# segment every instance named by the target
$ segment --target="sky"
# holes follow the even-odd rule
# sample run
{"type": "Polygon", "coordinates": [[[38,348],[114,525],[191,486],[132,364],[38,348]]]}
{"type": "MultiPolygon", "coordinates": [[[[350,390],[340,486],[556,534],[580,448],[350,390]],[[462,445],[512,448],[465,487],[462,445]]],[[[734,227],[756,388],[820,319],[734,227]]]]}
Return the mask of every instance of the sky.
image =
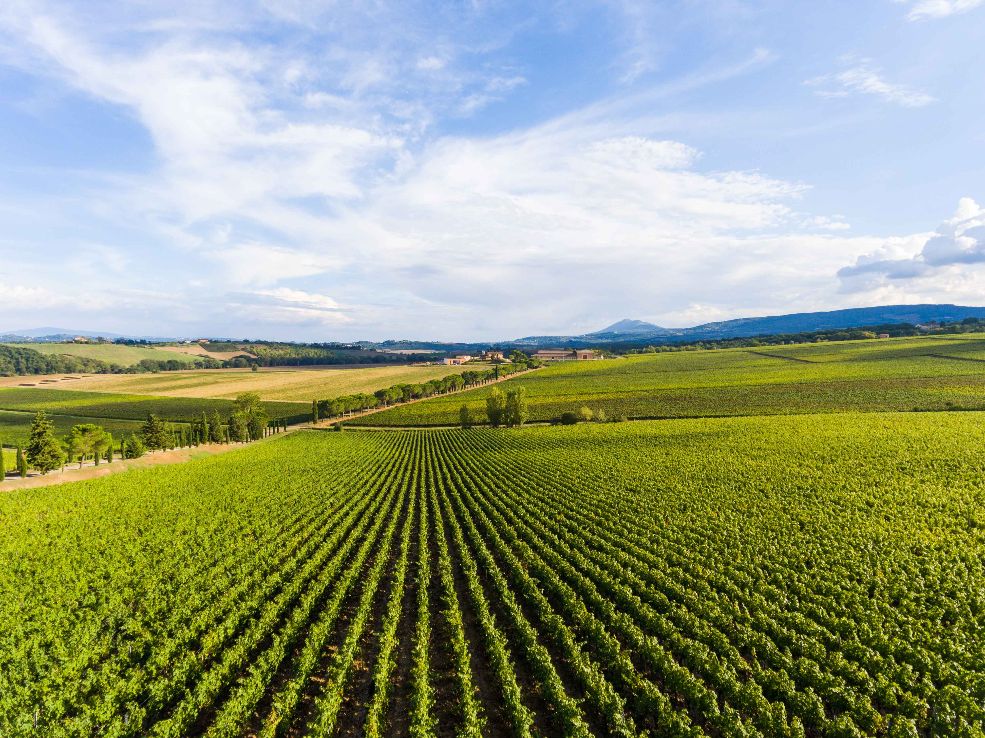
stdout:
{"type": "Polygon", "coordinates": [[[476,341],[593,331],[624,317],[675,327],[746,316],[917,302],[985,303],[985,0],[547,0],[537,3],[490,0],[231,0],[107,1],[5,0],[0,6],[0,331],[46,326],[157,336],[197,335],[318,341],[399,338],[476,341]]]}

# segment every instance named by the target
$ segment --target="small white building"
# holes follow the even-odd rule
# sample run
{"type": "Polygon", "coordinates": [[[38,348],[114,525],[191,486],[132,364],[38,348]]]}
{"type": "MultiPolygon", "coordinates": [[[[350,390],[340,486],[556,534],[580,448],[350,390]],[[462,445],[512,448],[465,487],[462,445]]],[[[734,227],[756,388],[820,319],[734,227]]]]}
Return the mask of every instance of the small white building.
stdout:
{"type": "Polygon", "coordinates": [[[559,350],[551,349],[539,350],[533,354],[533,358],[543,361],[563,361],[586,360],[594,360],[602,357],[595,350],[587,349],[559,350]]]}

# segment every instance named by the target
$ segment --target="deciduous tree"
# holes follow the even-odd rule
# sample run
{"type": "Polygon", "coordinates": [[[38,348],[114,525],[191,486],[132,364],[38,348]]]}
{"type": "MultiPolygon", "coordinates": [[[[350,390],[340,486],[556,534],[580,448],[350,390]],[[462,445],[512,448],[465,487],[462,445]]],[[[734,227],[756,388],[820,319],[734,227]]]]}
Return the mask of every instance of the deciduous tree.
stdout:
{"type": "Polygon", "coordinates": [[[111,436],[101,427],[95,424],[87,423],[73,426],[69,434],[67,441],[69,453],[69,461],[79,460],[80,469],[86,459],[92,458],[97,466],[103,455],[112,442],[111,436]]]}
{"type": "Polygon", "coordinates": [[[526,397],[526,389],[521,385],[509,391],[506,396],[503,417],[504,424],[510,427],[519,427],[528,419],[529,413],[526,397]]]}
{"type": "Polygon", "coordinates": [[[486,412],[489,422],[493,427],[497,427],[503,422],[506,403],[505,398],[502,392],[498,387],[494,387],[486,399],[486,412]]]}

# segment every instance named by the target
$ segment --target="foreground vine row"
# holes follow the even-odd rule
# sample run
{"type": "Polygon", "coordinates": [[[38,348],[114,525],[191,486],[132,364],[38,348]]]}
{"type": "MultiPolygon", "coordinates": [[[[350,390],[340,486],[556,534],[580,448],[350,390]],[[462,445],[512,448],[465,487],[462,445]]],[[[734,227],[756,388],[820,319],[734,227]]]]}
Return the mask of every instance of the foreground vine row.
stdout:
{"type": "Polygon", "coordinates": [[[985,450],[978,413],[703,420],[500,431],[304,433],[191,464],[0,497],[0,735],[109,736],[345,735],[894,736],[981,736],[985,719],[985,450]]]}

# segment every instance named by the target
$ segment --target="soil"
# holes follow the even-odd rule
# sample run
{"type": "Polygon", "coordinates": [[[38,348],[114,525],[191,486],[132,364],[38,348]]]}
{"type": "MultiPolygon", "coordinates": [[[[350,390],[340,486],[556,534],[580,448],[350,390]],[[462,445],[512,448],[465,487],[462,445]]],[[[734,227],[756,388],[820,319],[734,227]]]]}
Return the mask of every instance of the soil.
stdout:
{"type": "Polygon", "coordinates": [[[32,472],[25,479],[10,471],[0,487],[0,491],[49,486],[103,477],[137,468],[144,468],[161,465],[180,463],[195,459],[214,455],[243,447],[244,444],[211,444],[198,447],[150,452],[138,459],[122,460],[117,459],[110,463],[104,461],[95,467],[92,462],[86,462],[80,469],[76,462],[62,469],[43,475],[32,472]]]}

